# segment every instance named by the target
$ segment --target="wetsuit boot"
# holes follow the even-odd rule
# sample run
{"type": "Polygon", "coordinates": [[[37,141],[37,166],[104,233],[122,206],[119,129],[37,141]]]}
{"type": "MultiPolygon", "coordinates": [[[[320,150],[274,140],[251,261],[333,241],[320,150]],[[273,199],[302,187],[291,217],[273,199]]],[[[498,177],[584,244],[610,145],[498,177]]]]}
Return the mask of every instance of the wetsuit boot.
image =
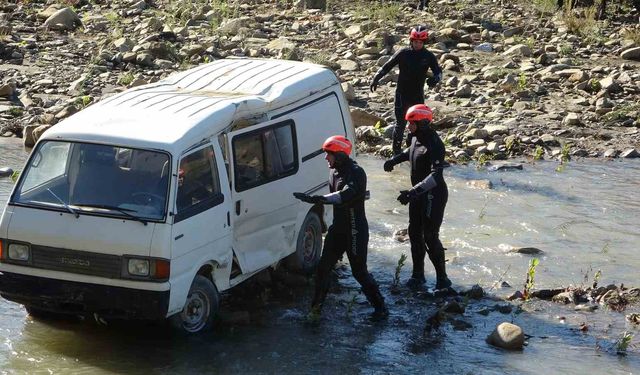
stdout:
{"type": "Polygon", "coordinates": [[[451,287],[452,283],[447,276],[446,271],[446,265],[444,252],[444,248],[440,246],[428,251],[429,258],[433,265],[436,272],[436,282],[435,289],[443,289],[451,287]]]}
{"type": "Polygon", "coordinates": [[[370,315],[372,320],[382,320],[388,318],[389,312],[387,308],[383,297],[379,290],[378,285],[374,282],[362,288],[363,292],[370,303],[374,308],[374,312],[370,315]]]}

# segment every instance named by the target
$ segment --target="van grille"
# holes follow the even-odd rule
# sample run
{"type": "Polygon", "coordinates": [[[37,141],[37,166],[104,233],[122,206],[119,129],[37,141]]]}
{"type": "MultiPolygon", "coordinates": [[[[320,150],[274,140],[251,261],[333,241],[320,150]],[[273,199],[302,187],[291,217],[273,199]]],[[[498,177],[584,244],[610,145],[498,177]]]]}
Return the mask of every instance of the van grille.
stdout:
{"type": "Polygon", "coordinates": [[[31,249],[32,259],[31,265],[36,268],[97,276],[111,278],[120,278],[122,266],[122,258],[115,255],[109,255],[80,251],[56,248],[37,245],[32,245],[31,249]]]}

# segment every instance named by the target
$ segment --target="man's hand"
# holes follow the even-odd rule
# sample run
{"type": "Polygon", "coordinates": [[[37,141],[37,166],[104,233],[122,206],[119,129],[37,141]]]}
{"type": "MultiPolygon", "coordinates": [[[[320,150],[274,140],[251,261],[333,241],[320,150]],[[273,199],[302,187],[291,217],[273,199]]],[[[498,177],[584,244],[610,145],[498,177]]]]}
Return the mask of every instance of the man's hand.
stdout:
{"type": "Polygon", "coordinates": [[[370,88],[371,92],[375,92],[377,88],[378,84],[378,80],[374,79],[374,81],[373,79],[370,85],[370,88]]]}
{"type": "Polygon", "coordinates": [[[427,79],[427,83],[428,87],[432,88],[436,86],[439,81],[440,80],[436,80],[438,79],[434,77],[430,77],[427,79]]]}
{"type": "Polygon", "coordinates": [[[416,195],[414,191],[406,190],[402,190],[404,191],[400,191],[400,193],[397,199],[402,205],[404,205],[408,204],[411,200],[415,199],[417,195],[416,195]]]}
{"type": "Polygon", "coordinates": [[[395,164],[395,163],[392,159],[388,159],[390,160],[385,161],[383,167],[384,171],[389,172],[393,171],[395,164]]]}

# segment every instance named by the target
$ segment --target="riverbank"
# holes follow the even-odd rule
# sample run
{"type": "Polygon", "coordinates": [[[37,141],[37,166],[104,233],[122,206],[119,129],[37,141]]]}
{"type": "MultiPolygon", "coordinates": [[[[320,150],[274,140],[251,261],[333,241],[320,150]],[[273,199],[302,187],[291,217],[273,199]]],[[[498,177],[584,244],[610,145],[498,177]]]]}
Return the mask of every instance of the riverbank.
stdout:
{"type": "Polygon", "coordinates": [[[637,157],[640,150],[640,31],[634,11],[625,5],[611,4],[606,21],[596,21],[590,9],[555,11],[552,0],[498,2],[461,0],[437,2],[424,12],[417,11],[415,2],[391,1],[326,2],[318,9],[304,9],[304,1],[279,1],[271,0],[194,2],[73,0],[57,2],[6,2],[0,6],[0,135],[21,137],[28,146],[49,127],[94,102],[127,88],[154,82],[180,70],[221,58],[244,57],[281,58],[316,62],[333,68],[343,85],[358,132],[359,150],[384,155],[389,154],[388,139],[393,118],[394,73],[384,78],[375,94],[368,91],[370,78],[395,50],[404,46],[411,26],[425,23],[431,32],[427,47],[435,53],[444,69],[444,82],[427,92],[427,103],[436,110],[435,123],[447,143],[448,159],[455,162],[480,161],[525,156],[534,159],[566,159],[570,157],[637,157]]]}

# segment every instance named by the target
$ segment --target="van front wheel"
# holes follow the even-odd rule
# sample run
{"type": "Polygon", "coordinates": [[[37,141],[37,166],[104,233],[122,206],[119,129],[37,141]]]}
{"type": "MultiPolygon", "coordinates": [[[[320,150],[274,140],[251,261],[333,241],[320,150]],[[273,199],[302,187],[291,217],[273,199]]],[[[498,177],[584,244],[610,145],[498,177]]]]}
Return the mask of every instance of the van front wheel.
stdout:
{"type": "Polygon", "coordinates": [[[317,213],[313,212],[309,212],[305,218],[298,235],[296,248],[296,252],[290,255],[287,260],[287,264],[292,270],[301,272],[307,274],[311,274],[315,269],[320,259],[322,248],[322,227],[320,219],[317,213]]]}
{"type": "Polygon", "coordinates": [[[170,318],[172,323],[175,327],[188,334],[194,334],[210,330],[212,327],[219,308],[219,294],[213,282],[201,275],[196,276],[190,288],[183,310],[170,318]]]}

